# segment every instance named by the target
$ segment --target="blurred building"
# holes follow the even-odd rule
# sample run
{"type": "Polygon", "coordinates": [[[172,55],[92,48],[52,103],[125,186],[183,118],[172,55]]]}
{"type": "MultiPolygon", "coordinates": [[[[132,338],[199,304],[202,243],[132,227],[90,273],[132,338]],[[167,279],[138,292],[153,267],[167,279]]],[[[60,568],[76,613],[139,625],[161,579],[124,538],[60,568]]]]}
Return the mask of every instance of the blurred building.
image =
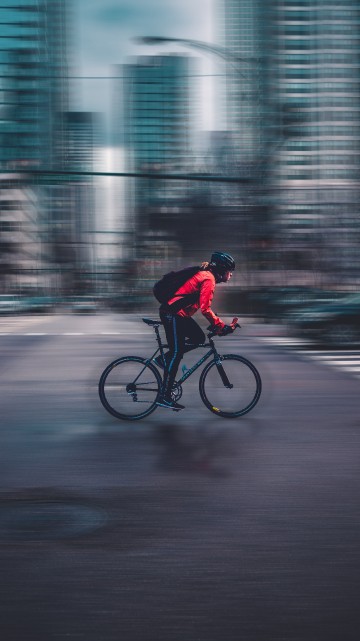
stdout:
{"type": "Polygon", "coordinates": [[[309,1],[305,0],[274,2],[272,13],[272,56],[276,63],[271,78],[271,93],[279,103],[279,145],[272,157],[272,175],[276,229],[280,249],[285,254],[282,261],[286,266],[304,274],[311,271],[320,282],[349,284],[357,282],[359,266],[358,251],[360,236],[358,216],[359,203],[360,115],[360,2],[328,0],[309,1]]]}
{"type": "Polygon", "coordinates": [[[125,130],[124,135],[128,171],[150,175],[149,177],[135,178],[129,182],[128,203],[134,222],[137,252],[138,257],[153,259],[166,259],[173,251],[177,255],[177,237],[176,228],[181,220],[188,187],[185,181],[167,180],[157,176],[163,174],[187,173],[193,164],[191,147],[192,141],[193,115],[194,104],[190,79],[191,58],[175,54],[162,56],[145,56],[137,58],[135,62],[124,66],[124,81],[123,94],[125,102],[124,113],[125,130]]]}
{"type": "MultiPolygon", "coordinates": [[[[61,197],[59,201],[60,208],[52,207],[52,227],[57,230],[61,240],[64,229],[63,211],[65,207],[67,212],[69,231],[68,241],[71,260],[73,282],[67,284],[75,291],[88,291],[93,289],[96,269],[95,232],[95,184],[94,177],[86,174],[81,176],[81,172],[91,172],[96,170],[99,160],[100,151],[103,140],[103,133],[101,117],[97,112],[64,112],[63,116],[64,128],[64,153],[67,170],[76,174],[67,177],[66,183],[62,188],[61,197]]],[[[59,259],[61,263],[61,254],[63,250],[59,250],[59,259]]]]}
{"type": "MultiPolygon", "coordinates": [[[[360,1],[315,0],[219,0],[220,41],[226,48],[225,123],[237,148],[235,153],[238,175],[243,177],[245,166],[252,172],[253,188],[249,192],[254,214],[249,216],[267,231],[261,238],[252,223],[248,226],[253,270],[266,266],[265,281],[275,283],[355,286],[358,280],[359,266],[358,251],[359,237],[358,211],[359,207],[360,63],[360,1]]],[[[246,191],[242,187],[237,196],[228,189],[229,199],[238,207],[239,221],[247,215],[241,204],[246,191]]]]}
{"type": "Polygon", "coordinates": [[[1,64],[0,133],[1,137],[0,160],[2,168],[12,168],[27,166],[52,168],[60,163],[55,148],[63,129],[61,115],[67,104],[67,72],[66,68],[67,50],[65,19],[66,0],[7,0],[0,5],[0,58],[1,64]]]}
{"type": "Polygon", "coordinates": [[[225,80],[223,84],[223,127],[231,136],[232,144],[233,162],[236,166],[238,173],[248,175],[249,170],[255,172],[264,151],[264,122],[266,87],[265,67],[263,63],[267,49],[267,13],[269,0],[219,0],[217,25],[219,40],[224,48],[224,60],[225,80]]]}
{"type": "MultiPolygon", "coordinates": [[[[219,91],[222,97],[220,124],[226,133],[227,143],[227,166],[226,175],[240,180],[238,184],[226,184],[221,188],[222,198],[221,218],[226,224],[224,231],[224,243],[236,254],[241,271],[241,285],[246,286],[263,277],[260,273],[269,269],[264,257],[271,240],[267,186],[269,155],[269,133],[273,115],[268,100],[268,83],[270,62],[269,51],[269,7],[272,1],[258,0],[217,0],[217,35],[221,48],[218,53],[223,59],[223,77],[219,79],[219,91]]],[[[232,286],[236,286],[237,277],[232,281],[232,286]]]]}
{"type": "Polygon", "coordinates": [[[39,282],[43,283],[43,270],[47,262],[41,235],[39,231],[39,222],[44,216],[43,206],[39,197],[38,190],[25,185],[18,173],[4,174],[0,173],[0,288],[2,292],[15,292],[22,294],[38,286],[39,282]]]}
{"type": "Polygon", "coordinates": [[[49,287],[53,278],[50,263],[52,256],[52,244],[50,220],[54,196],[51,186],[39,185],[39,179],[16,172],[17,170],[54,169],[64,166],[60,151],[65,148],[61,142],[64,134],[62,114],[67,104],[67,81],[66,0],[5,0],[0,7],[0,71],[1,79],[0,102],[0,170],[12,170],[11,174],[0,174],[0,230],[1,261],[3,274],[2,287],[9,290],[22,291],[26,288],[40,289],[49,287]]]}

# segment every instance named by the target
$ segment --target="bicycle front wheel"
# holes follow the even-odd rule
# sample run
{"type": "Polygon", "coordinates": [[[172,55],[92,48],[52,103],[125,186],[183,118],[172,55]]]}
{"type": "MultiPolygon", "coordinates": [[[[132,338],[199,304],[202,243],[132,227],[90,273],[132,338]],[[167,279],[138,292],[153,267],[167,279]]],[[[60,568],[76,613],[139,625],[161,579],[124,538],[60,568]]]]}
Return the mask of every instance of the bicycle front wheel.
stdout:
{"type": "Polygon", "coordinates": [[[254,407],[260,398],[262,386],[260,374],[253,364],[244,357],[236,355],[225,355],[221,357],[221,362],[218,367],[215,361],[211,361],[204,369],[200,377],[199,384],[200,395],[202,400],[208,409],[217,415],[226,418],[235,418],[246,414],[254,407]]]}
{"type": "Polygon", "coordinates": [[[155,367],[145,359],[138,357],[122,357],[109,364],[100,377],[99,386],[99,394],[101,402],[108,412],[119,419],[136,420],[146,417],[155,410],[158,396],[161,386],[161,376],[155,367]]]}

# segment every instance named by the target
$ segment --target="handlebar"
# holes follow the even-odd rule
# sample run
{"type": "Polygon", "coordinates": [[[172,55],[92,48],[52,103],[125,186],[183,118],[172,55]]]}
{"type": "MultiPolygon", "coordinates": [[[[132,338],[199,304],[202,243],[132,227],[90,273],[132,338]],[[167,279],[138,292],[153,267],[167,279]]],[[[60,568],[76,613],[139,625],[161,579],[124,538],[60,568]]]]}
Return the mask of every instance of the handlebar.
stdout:
{"type": "MultiPolygon", "coordinates": [[[[241,328],[241,326],[238,322],[238,317],[234,317],[230,324],[228,326],[232,328],[232,331],[227,334],[223,334],[223,336],[227,335],[234,332],[236,328],[241,328]]],[[[207,335],[209,339],[210,339],[215,336],[222,336],[221,331],[212,330],[210,326],[209,327],[209,332],[207,335]]]]}

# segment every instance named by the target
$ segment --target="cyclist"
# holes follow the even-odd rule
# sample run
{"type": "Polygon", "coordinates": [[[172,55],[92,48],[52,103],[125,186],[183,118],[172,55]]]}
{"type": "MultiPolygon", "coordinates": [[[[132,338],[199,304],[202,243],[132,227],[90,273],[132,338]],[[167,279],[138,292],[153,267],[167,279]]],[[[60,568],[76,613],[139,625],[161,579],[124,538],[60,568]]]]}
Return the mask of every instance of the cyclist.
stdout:
{"type": "Polygon", "coordinates": [[[165,330],[169,350],[165,355],[165,364],[159,355],[155,360],[158,366],[164,369],[163,385],[158,405],[164,407],[177,410],[183,409],[185,407],[172,400],[171,393],[181,359],[185,353],[205,342],[205,334],[192,317],[199,308],[210,324],[211,329],[220,335],[224,335],[233,331],[233,327],[224,323],[211,309],[211,304],[216,284],[229,281],[235,268],[235,261],[228,253],[216,251],[211,256],[210,262],[202,263],[198,273],[187,280],[176,292],[168,302],[160,306],[159,314],[165,330]],[[179,301],[187,294],[198,294],[196,301],[179,309],[179,301]]]}

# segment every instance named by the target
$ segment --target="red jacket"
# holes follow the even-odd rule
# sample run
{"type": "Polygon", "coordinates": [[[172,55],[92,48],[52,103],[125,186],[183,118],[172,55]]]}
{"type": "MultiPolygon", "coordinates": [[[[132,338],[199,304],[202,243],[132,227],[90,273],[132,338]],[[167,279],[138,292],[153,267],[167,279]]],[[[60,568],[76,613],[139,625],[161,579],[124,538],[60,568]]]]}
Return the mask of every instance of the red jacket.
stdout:
{"type": "Polygon", "coordinates": [[[211,271],[200,271],[193,276],[183,285],[178,289],[173,298],[168,301],[169,306],[170,305],[179,299],[179,295],[194,293],[198,291],[199,293],[199,298],[198,302],[192,304],[177,312],[178,316],[190,317],[194,315],[196,311],[200,308],[202,313],[212,326],[214,325],[221,329],[223,328],[225,324],[211,309],[211,304],[215,288],[215,278],[211,271]]]}

